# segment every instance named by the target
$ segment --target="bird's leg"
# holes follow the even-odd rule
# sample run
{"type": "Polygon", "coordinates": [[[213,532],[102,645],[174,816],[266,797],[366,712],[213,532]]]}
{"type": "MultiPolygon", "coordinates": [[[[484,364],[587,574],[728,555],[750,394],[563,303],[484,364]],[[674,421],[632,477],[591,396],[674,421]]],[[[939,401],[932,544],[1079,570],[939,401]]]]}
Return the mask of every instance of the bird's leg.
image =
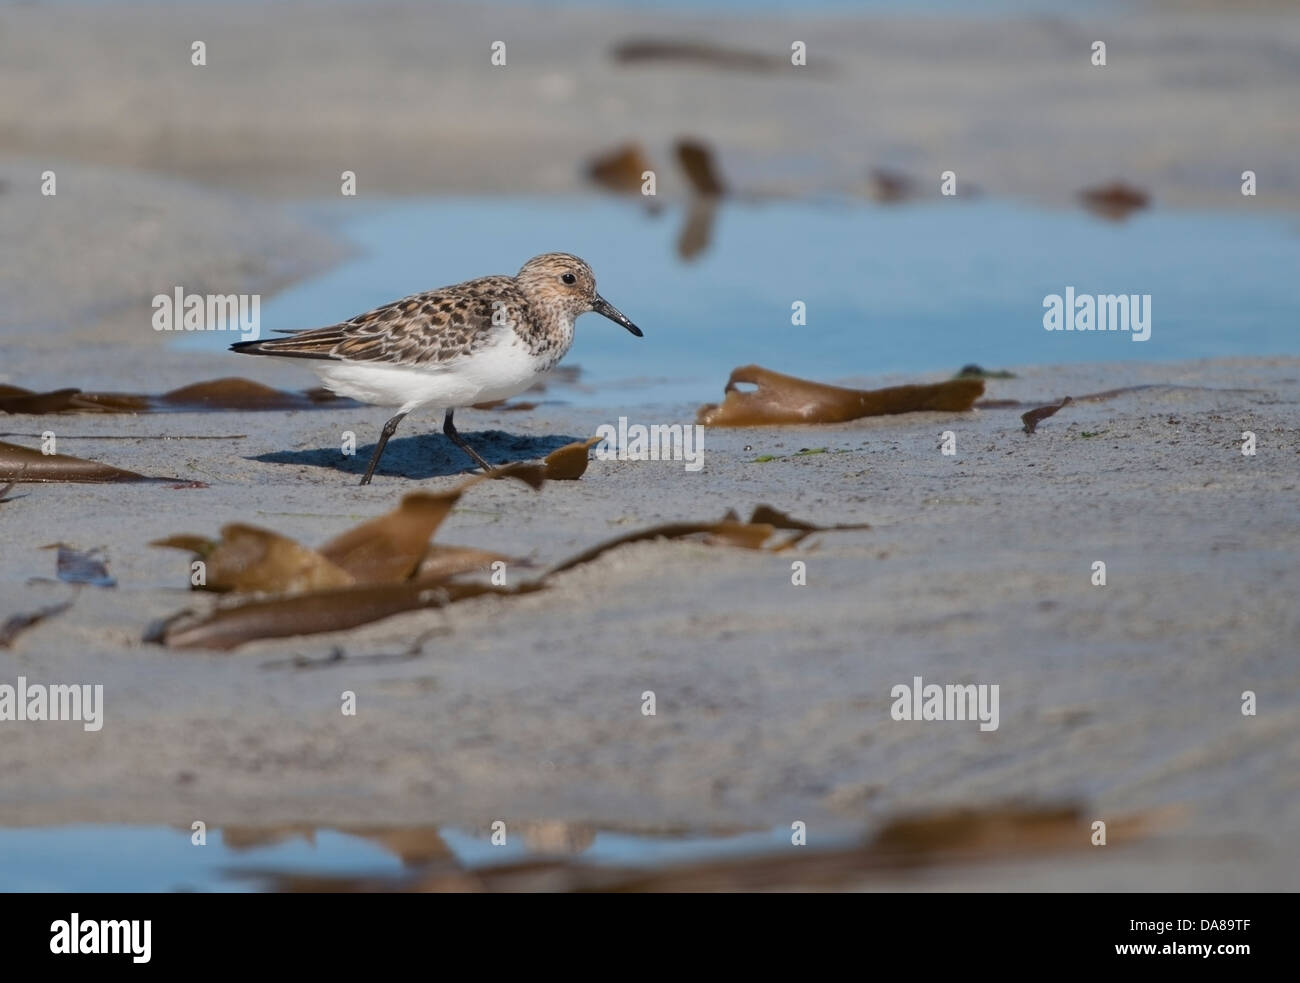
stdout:
{"type": "Polygon", "coordinates": [[[388,441],[406,414],[402,412],[389,419],[384,426],[380,438],[364,475],[360,482],[361,485],[369,485],[371,479],[388,441]]]}
{"type": "Polygon", "coordinates": [[[486,472],[493,470],[493,466],[478,454],[461,436],[454,427],[453,420],[453,409],[447,409],[444,420],[443,432],[448,438],[471,457],[486,472]]]}

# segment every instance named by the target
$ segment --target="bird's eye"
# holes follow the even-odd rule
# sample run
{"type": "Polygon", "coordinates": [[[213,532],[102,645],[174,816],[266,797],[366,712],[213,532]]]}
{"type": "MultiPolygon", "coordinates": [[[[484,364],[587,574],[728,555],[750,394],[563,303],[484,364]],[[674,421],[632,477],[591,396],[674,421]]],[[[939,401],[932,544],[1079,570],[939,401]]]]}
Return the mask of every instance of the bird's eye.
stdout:
{"type": "Polygon", "coordinates": [[[572,273],[564,273],[561,278],[564,283],[570,285],[576,283],[576,276],[572,273]]]}

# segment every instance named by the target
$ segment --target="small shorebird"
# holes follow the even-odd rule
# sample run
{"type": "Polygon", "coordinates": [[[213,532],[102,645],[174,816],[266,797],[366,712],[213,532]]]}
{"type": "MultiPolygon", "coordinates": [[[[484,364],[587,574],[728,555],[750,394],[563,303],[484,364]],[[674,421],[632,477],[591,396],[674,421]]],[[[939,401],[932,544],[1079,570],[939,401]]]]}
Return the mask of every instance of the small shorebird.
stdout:
{"type": "Polygon", "coordinates": [[[406,297],[336,325],[291,333],[287,338],[233,344],[231,351],[308,361],[330,391],[376,405],[400,408],[386,423],[360,484],[369,484],[387,442],[404,416],[419,407],[430,406],[445,410],[443,433],[486,471],[492,468],[457,432],[452,421],[455,408],[507,398],[528,389],[558,363],[573,344],[575,318],[589,311],[600,313],[641,338],[642,331],[596,292],[594,274],[583,260],[567,253],[545,253],[527,261],[516,276],[488,276],[406,297]]]}

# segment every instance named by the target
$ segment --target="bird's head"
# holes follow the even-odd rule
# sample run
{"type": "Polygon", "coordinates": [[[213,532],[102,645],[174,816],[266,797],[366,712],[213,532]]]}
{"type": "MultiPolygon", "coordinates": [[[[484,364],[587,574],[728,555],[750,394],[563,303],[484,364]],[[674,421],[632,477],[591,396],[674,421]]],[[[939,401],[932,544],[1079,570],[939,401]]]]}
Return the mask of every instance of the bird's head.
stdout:
{"type": "Polygon", "coordinates": [[[622,326],[639,338],[644,333],[624,315],[600,296],[596,289],[595,277],[587,263],[578,257],[568,253],[545,253],[531,259],[523,265],[516,278],[524,292],[532,302],[561,311],[572,320],[584,313],[594,311],[622,326]]]}

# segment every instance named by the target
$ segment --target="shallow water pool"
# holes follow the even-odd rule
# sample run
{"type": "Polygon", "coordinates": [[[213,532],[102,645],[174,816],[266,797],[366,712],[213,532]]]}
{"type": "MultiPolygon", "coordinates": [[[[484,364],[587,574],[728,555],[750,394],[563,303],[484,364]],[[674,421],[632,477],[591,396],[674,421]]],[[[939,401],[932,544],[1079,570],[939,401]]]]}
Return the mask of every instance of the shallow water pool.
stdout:
{"type": "MultiPolygon", "coordinates": [[[[889,373],[951,372],[971,361],[990,369],[1014,365],[1139,360],[1169,361],[1212,356],[1300,354],[1300,321],[1292,286],[1300,263],[1300,240],[1295,219],[1151,210],[1114,223],[1080,210],[1049,211],[985,198],[883,206],[854,200],[725,202],[714,211],[704,247],[688,260],[678,254],[687,208],[666,205],[652,213],[641,201],[593,198],[437,199],[333,203],[313,209],[359,247],[355,258],[274,296],[262,305],[261,332],[331,324],[407,294],[489,273],[511,272],[536,252],[573,251],[591,262],[602,294],[646,331],[640,341],[595,314],[582,317],[567,364],[581,365],[584,387],[562,395],[576,403],[697,402],[718,397],[732,367],[749,363],[826,381],[889,373]],[[1130,332],[1056,332],[1044,330],[1044,299],[1070,288],[1080,294],[1150,295],[1150,339],[1136,342],[1130,332]],[[806,324],[792,324],[796,304],[804,305],[806,324]]],[[[183,336],[176,343],[219,352],[231,336],[218,332],[183,336]]],[[[221,371],[238,372],[238,356],[224,354],[221,371]]]]}
{"type": "Polygon", "coordinates": [[[423,864],[435,861],[454,869],[471,870],[532,859],[571,856],[582,862],[621,868],[659,867],[667,864],[764,854],[789,846],[789,829],[716,836],[654,836],[554,824],[542,839],[564,838],[564,845],[538,842],[539,836],[511,834],[502,845],[493,845],[489,834],[448,827],[356,833],[323,829],[251,837],[244,830],[226,840],[221,830],[209,830],[204,846],[193,845],[190,830],[146,826],[94,825],[0,829],[0,892],[248,892],[272,889],[283,878],[299,877],[372,879],[397,884],[421,862],[405,863],[399,850],[383,846],[383,837],[424,850],[423,864]]]}

